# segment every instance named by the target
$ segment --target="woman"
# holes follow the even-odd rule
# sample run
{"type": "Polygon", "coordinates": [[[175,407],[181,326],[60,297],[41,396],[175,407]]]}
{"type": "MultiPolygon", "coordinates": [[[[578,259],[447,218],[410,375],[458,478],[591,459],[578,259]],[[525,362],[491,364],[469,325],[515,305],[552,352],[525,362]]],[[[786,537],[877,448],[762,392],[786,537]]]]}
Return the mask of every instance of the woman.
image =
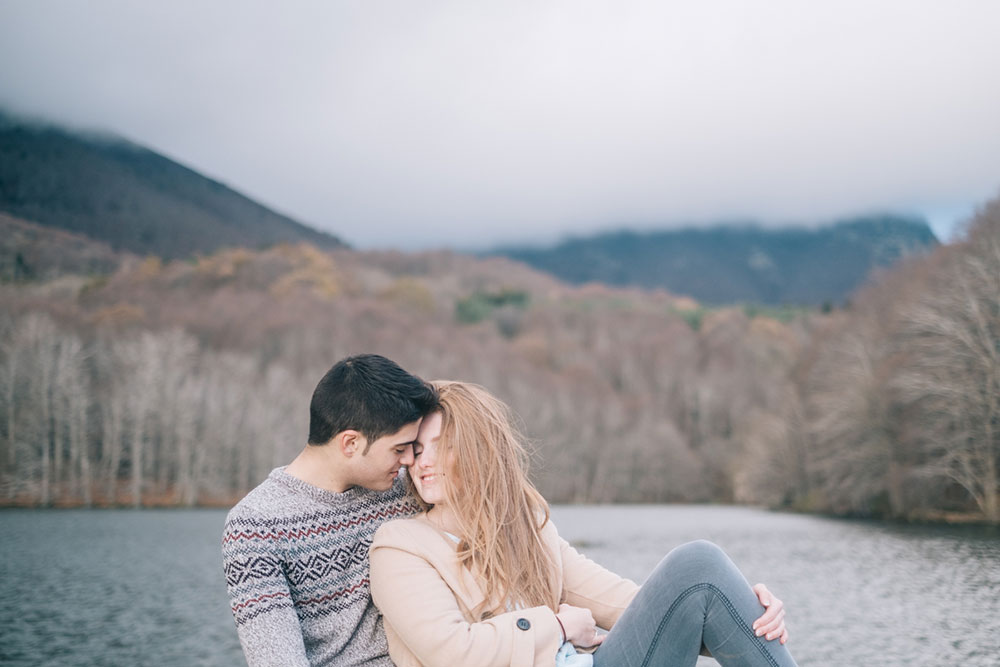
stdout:
{"type": "Polygon", "coordinates": [[[549,518],[548,505],[527,479],[524,448],[506,406],[479,386],[455,382],[436,382],[442,408],[424,419],[414,446],[415,462],[408,475],[426,510],[415,518],[385,523],[376,534],[370,552],[372,598],[383,614],[391,658],[398,667],[564,666],[624,667],[634,665],[694,665],[703,644],[723,666],[795,665],[784,645],[787,638],[782,604],[760,585],[753,590],[720,549],[705,541],[680,546],[664,558],[641,588],[587,560],[560,538],[549,518]],[[607,635],[596,635],[597,626],[611,630],[607,635]],[[578,654],[575,649],[595,650],[592,655],[578,654]]]}

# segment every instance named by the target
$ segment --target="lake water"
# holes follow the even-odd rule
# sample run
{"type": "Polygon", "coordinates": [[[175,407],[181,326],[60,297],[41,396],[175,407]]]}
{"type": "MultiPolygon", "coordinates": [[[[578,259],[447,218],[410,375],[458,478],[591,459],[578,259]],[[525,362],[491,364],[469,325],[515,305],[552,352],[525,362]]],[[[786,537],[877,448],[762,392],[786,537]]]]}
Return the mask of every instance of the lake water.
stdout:
{"type": "MultiPolygon", "coordinates": [[[[708,538],[724,548],[753,582],[763,581],[786,603],[793,654],[801,666],[1000,666],[1000,535],[993,530],[890,526],[717,506],[556,506],[552,513],[561,533],[591,558],[622,574],[641,581],[670,548],[691,539],[708,538]]],[[[219,543],[225,512],[214,510],[51,510],[0,510],[0,665],[122,665],[179,666],[244,665],[223,582],[219,543]]],[[[698,667],[716,664],[704,658],[698,667]]]]}

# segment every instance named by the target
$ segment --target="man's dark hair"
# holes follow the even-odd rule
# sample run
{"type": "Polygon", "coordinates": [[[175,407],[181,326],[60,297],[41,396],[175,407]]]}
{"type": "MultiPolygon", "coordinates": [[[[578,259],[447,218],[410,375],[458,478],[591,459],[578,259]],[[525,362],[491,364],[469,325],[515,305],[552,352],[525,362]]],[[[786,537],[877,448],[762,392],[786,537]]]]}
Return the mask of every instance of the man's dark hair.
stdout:
{"type": "Polygon", "coordinates": [[[310,426],[308,443],[312,445],[324,445],[338,433],[350,429],[360,432],[370,444],[379,438],[396,432],[404,426],[434,411],[438,406],[437,393],[429,384],[404,370],[394,362],[380,355],[364,354],[346,358],[336,363],[319,382],[312,396],[310,407],[310,426]]]}

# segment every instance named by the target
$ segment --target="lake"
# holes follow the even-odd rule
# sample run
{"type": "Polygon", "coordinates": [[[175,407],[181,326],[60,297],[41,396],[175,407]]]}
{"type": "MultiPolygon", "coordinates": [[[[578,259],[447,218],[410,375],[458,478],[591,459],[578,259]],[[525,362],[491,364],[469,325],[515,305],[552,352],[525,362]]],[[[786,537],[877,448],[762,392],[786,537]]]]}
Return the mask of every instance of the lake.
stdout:
{"type": "MultiPolygon", "coordinates": [[[[703,537],[723,546],[752,582],[763,581],[786,603],[792,653],[802,667],[857,665],[925,667],[1000,665],[1000,533],[990,529],[905,526],[821,518],[723,506],[555,506],[552,515],[563,536],[596,561],[640,582],[672,546],[703,537]]],[[[244,664],[228,603],[221,569],[220,542],[224,510],[1,510],[0,515],[0,664],[21,666],[122,665],[179,666],[244,664]]],[[[704,658],[698,667],[716,664],[704,658]]]]}

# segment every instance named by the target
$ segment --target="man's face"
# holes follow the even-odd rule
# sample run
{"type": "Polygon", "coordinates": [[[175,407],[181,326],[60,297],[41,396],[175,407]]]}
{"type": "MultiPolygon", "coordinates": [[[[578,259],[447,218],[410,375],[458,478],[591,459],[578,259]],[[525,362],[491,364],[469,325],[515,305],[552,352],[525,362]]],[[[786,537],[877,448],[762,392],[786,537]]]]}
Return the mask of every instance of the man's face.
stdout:
{"type": "Polygon", "coordinates": [[[381,437],[372,442],[367,454],[363,454],[366,442],[362,441],[353,458],[353,484],[374,490],[387,490],[392,486],[400,467],[412,465],[413,461],[412,443],[416,440],[421,420],[418,420],[406,425],[395,433],[381,437]]]}

